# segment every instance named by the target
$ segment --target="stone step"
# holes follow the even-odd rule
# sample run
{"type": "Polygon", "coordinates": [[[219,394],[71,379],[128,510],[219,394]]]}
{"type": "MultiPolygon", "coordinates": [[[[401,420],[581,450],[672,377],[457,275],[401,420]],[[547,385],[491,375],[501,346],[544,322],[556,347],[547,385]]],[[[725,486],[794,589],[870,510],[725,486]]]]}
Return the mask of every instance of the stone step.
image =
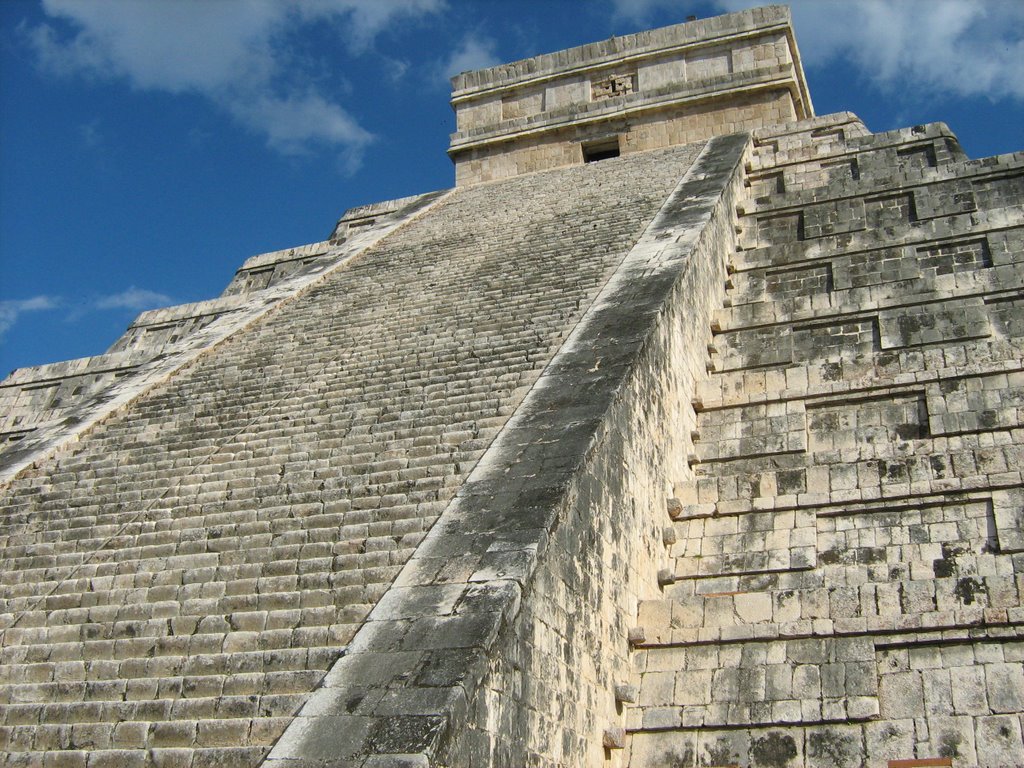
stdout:
{"type": "Polygon", "coordinates": [[[1006,175],[1020,172],[1018,155],[1003,155],[989,163],[966,160],[939,165],[931,155],[933,144],[918,145],[910,147],[895,147],[889,150],[894,162],[870,168],[869,164],[878,160],[869,153],[859,153],[848,158],[842,175],[836,173],[839,164],[817,169],[821,184],[814,186],[813,167],[803,166],[787,170],[790,175],[803,178],[799,188],[789,188],[782,182],[759,197],[752,185],[749,197],[739,205],[740,216],[753,216],[792,207],[802,207],[811,212],[821,205],[852,198],[871,197],[897,189],[914,190],[915,198],[922,202],[924,219],[937,203],[944,205],[973,203],[973,189],[977,189],[989,205],[1002,197],[1007,191],[1019,189],[1019,183],[1006,175]],[[922,148],[928,150],[929,162],[901,162],[908,156],[920,156],[922,148]],[[952,193],[965,196],[957,201],[941,199],[952,193]],[[991,184],[1007,189],[992,195],[991,184]]]}
{"type": "Polygon", "coordinates": [[[641,681],[637,706],[626,711],[632,764],[654,766],[748,764],[754,765],[791,764],[814,766],[856,765],[923,766],[953,765],[953,759],[938,757],[957,743],[957,763],[992,766],[1019,765],[1022,754],[1016,717],[1022,705],[1021,627],[1004,636],[950,632],[885,637],[807,638],[649,649],[636,654],[636,671],[641,681]],[[915,739],[914,722],[927,721],[930,729],[915,739]],[[687,704],[663,702],[669,694],[687,704]]]}
{"type": "MultiPolygon", "coordinates": [[[[311,574],[319,563],[325,571],[345,571],[355,567],[392,567],[396,557],[413,549],[426,532],[422,531],[401,532],[406,526],[398,526],[398,532],[354,540],[349,552],[324,554],[314,534],[294,532],[278,545],[245,549],[240,537],[237,549],[180,554],[184,548],[173,541],[158,545],[124,547],[116,551],[118,555],[116,570],[110,562],[89,563],[95,550],[53,555],[11,556],[11,568],[21,575],[21,579],[37,578],[45,584],[66,584],[66,579],[82,573],[87,579],[90,570],[102,577],[114,573],[134,573],[143,576],[153,573],[159,584],[159,574],[168,574],[161,583],[174,584],[179,574],[185,583],[195,580],[197,574],[209,579],[227,580],[231,568],[249,565],[260,565],[262,575],[271,575],[277,571],[294,572],[295,565],[286,566],[304,557],[301,551],[310,550],[311,574]]],[[[57,606],[65,599],[57,594],[52,602],[57,606]]],[[[420,521],[419,527],[427,527],[427,521],[420,521]]],[[[84,585],[80,594],[90,591],[84,585]]]]}
{"type": "MultiPolygon", "coordinates": [[[[840,238],[847,241],[852,234],[863,233],[862,239],[873,238],[880,246],[903,238],[909,229],[937,219],[937,227],[944,228],[950,217],[972,213],[994,213],[1008,207],[1019,207],[1024,197],[1024,171],[1020,177],[1000,177],[975,183],[973,192],[965,186],[967,182],[955,181],[956,187],[939,185],[911,188],[886,195],[853,197],[803,206],[798,205],[745,215],[740,222],[739,250],[743,251],[801,243],[808,244],[824,238],[840,238]]],[[[821,246],[829,246],[827,239],[821,246]]]]}
{"type": "Polygon", "coordinates": [[[958,214],[942,219],[932,219],[894,227],[884,232],[868,229],[837,235],[827,235],[811,240],[797,240],[795,225],[789,236],[777,244],[761,245],[737,252],[733,259],[734,270],[733,281],[741,280],[745,272],[759,269],[779,269],[803,267],[836,259],[866,259],[870,263],[871,254],[883,259],[895,249],[924,248],[945,243],[984,238],[988,241],[990,257],[994,265],[1019,262],[1022,248],[1020,230],[1024,223],[1024,212],[1018,204],[967,214],[958,214]]]}
{"type": "Polygon", "coordinates": [[[874,718],[879,714],[878,689],[874,643],[870,637],[828,638],[755,640],[736,644],[650,649],[642,652],[637,660],[641,681],[637,704],[627,712],[626,729],[763,726],[789,722],[847,722],[874,718]]]}
{"type": "MultiPolygon", "coordinates": [[[[67,723],[182,720],[262,718],[291,717],[297,712],[306,698],[305,694],[224,695],[215,697],[183,697],[182,680],[160,681],[165,689],[154,699],[125,701],[126,685],[125,681],[115,681],[109,685],[92,683],[89,687],[64,684],[38,687],[32,694],[47,694],[46,699],[31,699],[24,703],[5,703],[0,724],[9,726],[41,724],[61,725],[67,723]]],[[[25,693],[24,686],[14,694],[25,693]]]]}
{"type": "MultiPolygon", "coordinates": [[[[934,123],[871,134],[857,117],[848,113],[846,119],[839,118],[844,112],[800,122],[796,131],[783,126],[760,129],[753,133],[754,147],[749,171],[755,172],[783,165],[798,166],[853,153],[871,154],[889,152],[909,146],[935,144],[934,160],[940,164],[965,159],[956,137],[944,123],[934,123]]],[[[877,164],[883,167],[895,167],[897,158],[892,154],[880,158],[877,164]]]]}
{"type": "Polygon", "coordinates": [[[898,349],[884,355],[873,356],[870,360],[851,363],[813,361],[770,369],[715,372],[698,384],[692,407],[698,412],[796,400],[811,397],[862,396],[896,387],[936,385],[941,379],[956,380],[970,377],[1012,375],[1023,369],[1017,353],[1024,349],[1024,338],[967,340],[946,344],[936,353],[925,354],[918,348],[898,349]]]}
{"type": "MultiPolygon", "coordinates": [[[[112,750],[127,743],[139,751],[153,747],[204,748],[231,748],[227,759],[259,759],[266,749],[252,749],[270,747],[283,732],[291,718],[274,718],[203,719],[153,723],[142,721],[76,723],[65,725],[0,726],[0,752],[35,752],[49,749],[58,750],[68,744],[87,748],[92,763],[96,751],[112,750]]],[[[117,765],[145,765],[146,752],[136,752],[143,760],[139,762],[129,754],[118,756],[128,761],[117,765]]]]}
{"type": "MultiPolygon", "coordinates": [[[[23,707],[19,718],[31,718],[31,707],[40,712],[40,706],[68,702],[83,702],[114,701],[123,704],[138,704],[145,707],[156,706],[153,702],[163,699],[171,701],[181,698],[211,702],[226,700],[241,702],[259,701],[260,697],[272,697],[273,702],[282,697],[302,699],[324,676],[324,670],[312,669],[280,672],[259,673],[239,672],[228,676],[210,675],[175,676],[160,678],[105,679],[100,681],[68,680],[49,682],[10,684],[0,686],[0,703],[13,712],[15,707],[23,707]]],[[[40,715],[38,721],[46,721],[40,715]]]]}
{"type": "Polygon", "coordinates": [[[920,443],[921,451],[901,452],[893,446],[880,445],[837,450],[813,463],[799,456],[799,463],[782,461],[787,455],[696,465],[698,504],[715,504],[717,513],[722,515],[777,508],[790,509],[798,505],[825,506],[972,491],[988,487],[1018,487],[1022,482],[1020,467],[1024,457],[1024,449],[1009,442],[1010,431],[1001,430],[1002,437],[996,440],[990,432],[968,433],[958,437],[952,447],[946,437],[920,443]],[[778,492],[780,472],[793,489],[783,495],[778,492]],[[797,474],[801,469],[806,473],[802,482],[797,474]],[[806,482],[806,491],[799,487],[806,482]]]}
{"type": "Polygon", "coordinates": [[[319,635],[325,640],[344,639],[375,604],[363,593],[363,602],[353,602],[345,606],[269,611],[244,611],[222,614],[188,614],[157,620],[75,624],[54,624],[50,626],[25,627],[20,623],[5,632],[7,647],[0,651],[0,660],[39,658],[43,660],[61,659],[65,653],[72,657],[75,653],[90,652],[90,658],[105,658],[106,653],[140,656],[182,653],[185,648],[215,650],[225,647],[234,649],[261,650],[288,647],[295,644],[296,634],[310,641],[319,635]],[[258,647],[247,647],[255,643],[255,636],[259,637],[258,647]]]}
{"type": "MultiPolygon", "coordinates": [[[[926,244],[909,248],[903,247],[816,260],[801,266],[773,270],[759,268],[736,275],[729,305],[715,318],[726,327],[733,323],[729,318],[748,318],[747,324],[778,322],[780,318],[807,316],[811,318],[882,305],[895,305],[978,294],[997,294],[1021,287],[1019,263],[1024,260],[1024,244],[1015,252],[1000,254],[1000,263],[994,263],[988,240],[983,235],[977,238],[926,244]]],[[[1018,230],[1020,239],[1024,241],[1024,230],[1018,230]]]]}
{"type": "MultiPolygon", "coordinates": [[[[228,632],[233,627],[255,626],[263,620],[273,625],[286,622],[297,624],[293,629],[307,631],[339,625],[358,624],[372,605],[374,595],[360,587],[360,594],[349,603],[308,608],[299,608],[299,593],[281,593],[278,600],[266,599],[207,601],[193,601],[199,605],[176,608],[164,607],[165,615],[154,619],[136,618],[120,621],[104,621],[101,616],[61,611],[25,611],[17,626],[6,629],[12,637],[29,643],[28,638],[40,637],[45,646],[51,631],[58,637],[78,636],[81,642],[94,639],[111,640],[130,640],[141,637],[165,637],[171,632],[191,633],[198,629],[203,635],[218,630],[228,632]]],[[[265,630],[267,645],[281,642],[274,639],[272,632],[292,632],[291,628],[265,630]]],[[[137,612],[143,616],[160,612],[147,607],[137,612]]]]}
{"type": "Polygon", "coordinates": [[[286,648],[270,651],[252,651],[197,653],[188,656],[172,655],[148,658],[140,657],[105,662],[78,661],[29,663],[0,666],[0,684],[15,684],[79,679],[94,680],[112,680],[122,678],[159,678],[202,675],[229,675],[246,672],[262,673],[284,671],[326,670],[342,651],[338,646],[312,647],[286,648]]]}
{"type": "MultiPolygon", "coordinates": [[[[66,748],[56,744],[52,750],[10,752],[6,757],[9,768],[37,768],[41,765],[66,766],[70,768],[85,768],[89,762],[97,768],[147,768],[154,765],[163,768],[193,768],[200,765],[215,765],[219,768],[249,768],[260,763],[268,751],[268,747],[178,748],[153,748],[145,751],[131,748],[102,750],[66,748]]],[[[128,730],[123,729],[123,737],[130,743],[135,743],[128,730]]],[[[115,732],[115,738],[122,737],[115,732]]]]}

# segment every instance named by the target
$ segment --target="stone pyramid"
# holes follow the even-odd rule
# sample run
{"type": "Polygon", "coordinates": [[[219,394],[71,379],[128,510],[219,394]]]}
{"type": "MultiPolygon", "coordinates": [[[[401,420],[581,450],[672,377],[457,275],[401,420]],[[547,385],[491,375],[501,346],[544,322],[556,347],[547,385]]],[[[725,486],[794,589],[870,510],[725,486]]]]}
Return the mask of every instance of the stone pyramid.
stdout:
{"type": "Polygon", "coordinates": [[[105,355],[16,371],[0,385],[0,765],[51,768],[395,768],[420,766],[819,767],[1023,766],[1024,660],[1024,154],[969,160],[943,123],[873,134],[851,113],[814,117],[787,9],[767,7],[604,41],[453,78],[455,188],[348,210],[327,240],[248,259],[219,299],[143,313],[105,355]]]}

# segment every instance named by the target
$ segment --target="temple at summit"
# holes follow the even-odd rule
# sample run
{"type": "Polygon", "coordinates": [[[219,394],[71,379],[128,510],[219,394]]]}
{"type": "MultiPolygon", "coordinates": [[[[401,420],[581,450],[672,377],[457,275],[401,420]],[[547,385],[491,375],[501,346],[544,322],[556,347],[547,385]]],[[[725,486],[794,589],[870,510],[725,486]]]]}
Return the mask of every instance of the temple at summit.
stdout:
{"type": "Polygon", "coordinates": [[[446,768],[569,766],[575,768],[908,768],[1024,766],[1024,153],[970,160],[942,122],[874,134],[853,113],[815,115],[787,8],[772,6],[651,30],[456,76],[452,82],[454,188],[347,210],[324,240],[247,259],[219,298],[142,313],[104,355],[17,370],[0,383],[0,767],[9,768],[446,768]]]}

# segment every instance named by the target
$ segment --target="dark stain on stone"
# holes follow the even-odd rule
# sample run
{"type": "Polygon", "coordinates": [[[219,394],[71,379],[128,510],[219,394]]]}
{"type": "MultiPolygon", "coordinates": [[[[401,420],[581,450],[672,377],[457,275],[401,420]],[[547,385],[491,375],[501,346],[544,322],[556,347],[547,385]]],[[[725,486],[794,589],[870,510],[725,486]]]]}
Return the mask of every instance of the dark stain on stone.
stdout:
{"type": "Polygon", "coordinates": [[[858,550],[857,561],[862,564],[872,564],[885,562],[886,556],[885,547],[866,547],[858,550]]]}
{"type": "Polygon", "coordinates": [[[732,749],[728,740],[721,739],[713,745],[706,746],[706,755],[703,761],[704,765],[712,766],[737,764],[740,756],[732,749]]]}
{"type": "Polygon", "coordinates": [[[818,559],[819,563],[823,565],[831,565],[840,563],[844,561],[846,553],[844,550],[833,548],[820,553],[819,552],[818,559]]]}
{"type": "Polygon", "coordinates": [[[970,605],[974,603],[977,596],[984,592],[984,585],[978,580],[972,577],[963,577],[958,580],[953,592],[959,600],[965,605],[970,605]]]}
{"type": "Polygon", "coordinates": [[[817,758],[828,758],[830,764],[834,765],[838,768],[857,765],[861,758],[859,751],[853,741],[832,730],[813,731],[808,738],[808,757],[817,758]]]}
{"type": "Polygon", "coordinates": [[[806,491],[806,475],[805,470],[788,470],[777,473],[777,483],[779,495],[795,493],[802,493],[806,491]]]}
{"type": "Polygon", "coordinates": [[[948,578],[956,575],[958,571],[958,566],[955,558],[965,553],[969,550],[963,546],[946,542],[942,544],[942,557],[933,561],[933,568],[936,578],[948,578]]]}
{"type": "Polygon", "coordinates": [[[764,737],[753,739],[750,752],[755,765],[767,768],[783,768],[798,755],[796,744],[792,737],[778,732],[771,732],[764,737]]]}
{"type": "Polygon", "coordinates": [[[954,758],[960,756],[959,749],[961,739],[959,734],[952,732],[947,732],[942,734],[939,745],[939,755],[942,757],[949,757],[954,758]]]}
{"type": "Polygon", "coordinates": [[[941,545],[942,549],[943,557],[948,558],[955,558],[969,551],[968,547],[960,544],[946,542],[941,545]]]}
{"type": "Polygon", "coordinates": [[[823,381],[839,381],[842,377],[842,365],[838,362],[829,362],[822,365],[821,372],[821,377],[823,381]]]}
{"type": "Polygon", "coordinates": [[[904,481],[907,477],[907,469],[904,464],[896,462],[888,462],[883,460],[879,460],[878,465],[879,476],[882,481],[889,482],[899,482],[904,481]]]}
{"type": "Polygon", "coordinates": [[[415,753],[431,748],[446,723],[444,716],[422,716],[400,715],[378,719],[368,736],[367,743],[367,750],[371,755],[374,751],[385,753],[415,753]]]}
{"type": "Polygon", "coordinates": [[[919,439],[923,437],[923,430],[921,424],[915,423],[898,424],[895,428],[896,436],[903,440],[908,440],[919,439]]]}
{"type": "Polygon", "coordinates": [[[983,410],[978,415],[978,424],[981,429],[990,429],[996,427],[998,424],[998,417],[996,412],[992,410],[983,410]]]}
{"type": "Polygon", "coordinates": [[[692,768],[696,764],[694,751],[691,747],[687,747],[682,752],[674,751],[676,750],[668,751],[663,754],[661,763],[669,768],[692,768]]]}
{"type": "Polygon", "coordinates": [[[355,711],[364,698],[364,694],[358,694],[348,698],[345,703],[345,708],[348,713],[351,714],[355,711]]]}

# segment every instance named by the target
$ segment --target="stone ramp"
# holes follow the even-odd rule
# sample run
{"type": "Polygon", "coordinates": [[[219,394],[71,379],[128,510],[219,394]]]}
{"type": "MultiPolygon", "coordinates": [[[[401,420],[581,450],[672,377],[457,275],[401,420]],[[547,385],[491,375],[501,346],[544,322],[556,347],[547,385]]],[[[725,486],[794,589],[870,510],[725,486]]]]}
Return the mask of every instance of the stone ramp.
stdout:
{"type": "Polygon", "coordinates": [[[5,554],[0,582],[0,749],[9,765],[68,764],[111,765],[257,765],[340,653],[658,208],[700,150],[684,146],[459,191],[181,368],[38,464],[23,470],[3,488],[0,542],[5,554]]]}
{"type": "Polygon", "coordinates": [[[1020,714],[1024,707],[1024,628],[1020,568],[1022,330],[1019,305],[1024,278],[1024,156],[967,160],[941,123],[871,136],[850,115],[835,115],[756,133],[746,170],[750,196],[737,210],[740,243],[723,308],[714,318],[706,381],[698,386],[691,481],[680,483],[664,514],[671,562],[659,575],[665,597],[640,604],[633,670],[622,692],[630,766],[1004,766],[1024,763],[1020,714]]]}

